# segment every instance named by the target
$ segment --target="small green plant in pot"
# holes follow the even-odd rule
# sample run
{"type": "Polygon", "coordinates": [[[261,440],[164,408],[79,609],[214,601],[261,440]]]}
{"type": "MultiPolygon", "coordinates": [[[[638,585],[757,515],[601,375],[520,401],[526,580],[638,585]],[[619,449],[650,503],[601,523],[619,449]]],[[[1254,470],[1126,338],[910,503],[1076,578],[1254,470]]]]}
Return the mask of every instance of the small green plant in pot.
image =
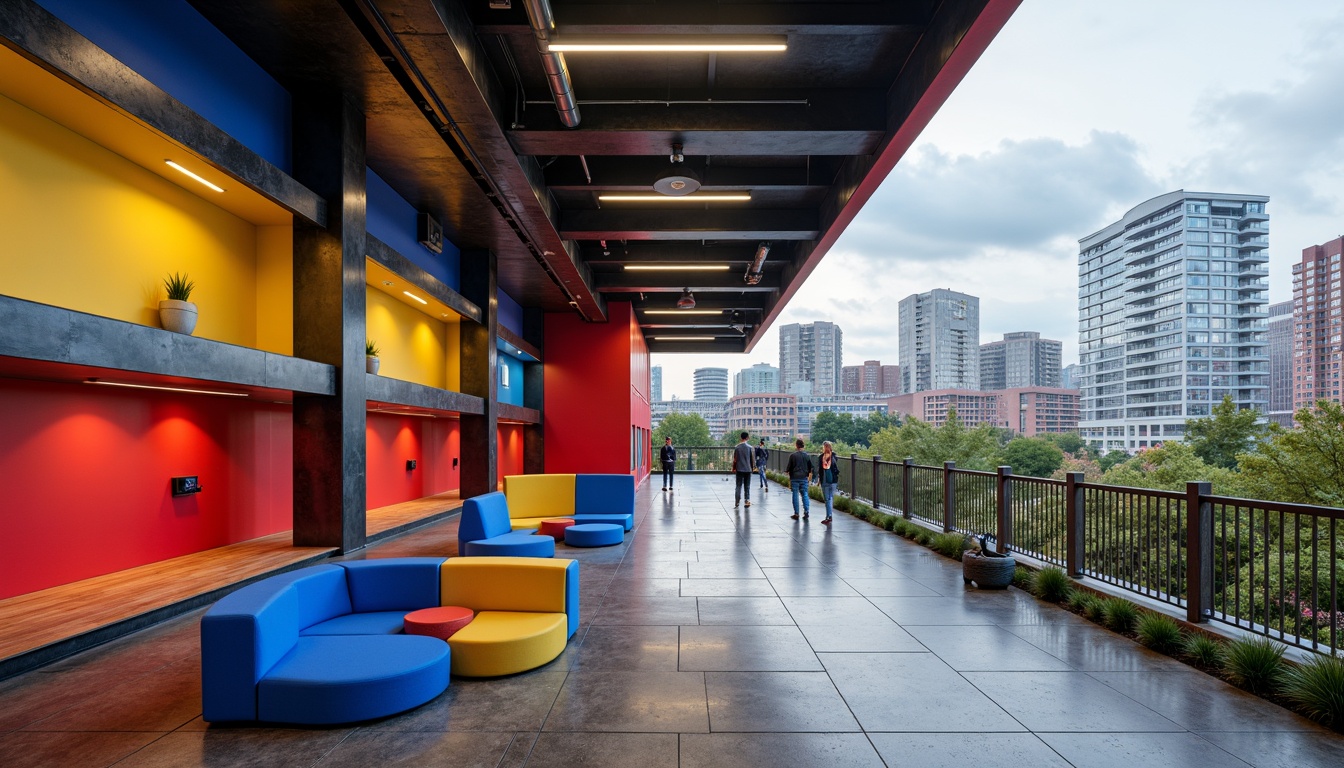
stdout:
{"type": "Polygon", "coordinates": [[[198,318],[198,310],[196,304],[188,300],[196,285],[186,274],[174,273],[164,279],[163,283],[167,299],[159,302],[159,311],[162,328],[169,331],[190,335],[194,332],[198,318]]]}
{"type": "Polygon", "coordinates": [[[377,374],[380,367],[380,350],[376,342],[371,339],[366,339],[366,371],[371,374],[377,374]]]}

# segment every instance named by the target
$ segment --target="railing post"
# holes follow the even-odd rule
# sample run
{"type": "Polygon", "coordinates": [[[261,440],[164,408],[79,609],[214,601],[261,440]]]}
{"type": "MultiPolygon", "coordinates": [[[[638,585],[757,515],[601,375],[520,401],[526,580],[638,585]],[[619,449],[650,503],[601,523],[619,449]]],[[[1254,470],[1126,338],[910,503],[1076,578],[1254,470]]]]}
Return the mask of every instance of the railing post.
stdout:
{"type": "Polygon", "coordinates": [[[1085,497],[1082,485],[1085,475],[1080,472],[1068,472],[1066,476],[1066,569],[1069,576],[1077,578],[1082,576],[1084,563],[1084,545],[1085,497]]]}
{"type": "Polygon", "coordinates": [[[944,492],[944,515],[943,526],[945,532],[950,532],[955,529],[956,507],[954,476],[955,462],[945,460],[943,470],[944,492]]]}
{"type": "Polygon", "coordinates": [[[913,458],[907,457],[902,461],[902,497],[901,504],[903,517],[909,520],[912,516],[913,498],[913,470],[914,462],[913,458]]]}
{"type": "Polygon", "coordinates": [[[1012,543],[1012,470],[1010,466],[998,466],[997,471],[997,545],[997,550],[1001,553],[1009,553],[1012,543]]]}
{"type": "Polygon", "coordinates": [[[1211,494],[1211,483],[1202,481],[1187,482],[1186,499],[1187,542],[1186,549],[1186,579],[1187,621],[1191,623],[1207,622],[1213,601],[1213,527],[1212,504],[1204,498],[1211,494]]]}
{"type": "Polygon", "coordinates": [[[875,510],[880,508],[879,475],[879,464],[881,459],[881,455],[874,455],[871,460],[872,474],[872,490],[871,497],[872,506],[875,510]]]}
{"type": "Polygon", "coordinates": [[[850,453],[850,473],[849,494],[850,498],[857,498],[857,489],[856,478],[858,458],[857,453],[850,453]]]}

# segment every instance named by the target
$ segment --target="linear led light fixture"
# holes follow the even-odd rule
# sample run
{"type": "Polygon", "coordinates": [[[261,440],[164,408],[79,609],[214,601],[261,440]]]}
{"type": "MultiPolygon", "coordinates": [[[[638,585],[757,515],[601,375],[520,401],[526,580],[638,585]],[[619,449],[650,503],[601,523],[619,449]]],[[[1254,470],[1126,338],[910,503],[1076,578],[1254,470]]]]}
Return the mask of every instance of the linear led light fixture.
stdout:
{"type": "Polygon", "coordinates": [[[170,159],[164,161],[168,166],[184,174],[216,192],[223,193],[224,189],[174,161],[170,159]]]}
{"type": "Polygon", "coordinates": [[[643,314],[650,315],[721,315],[724,310],[714,309],[704,309],[700,310],[690,309],[677,309],[673,310],[643,310],[643,314]]]}
{"type": "Polygon", "coordinates": [[[548,48],[551,53],[618,53],[623,52],[646,53],[757,53],[780,52],[787,50],[787,36],[778,35],[745,36],[612,35],[608,36],[590,36],[558,37],[549,43],[548,48]]]}
{"type": "Polygon", "coordinates": [[[94,384],[130,388],[179,392],[186,393],[238,397],[248,397],[248,393],[229,392],[167,386],[147,385],[108,381],[95,378],[85,380],[85,384],[94,384]]]}
{"type": "Polygon", "coordinates": [[[597,197],[600,202],[733,202],[746,202],[752,199],[750,193],[721,193],[719,194],[696,194],[677,196],[658,194],[602,194],[597,197]]]}
{"type": "Polygon", "coordinates": [[[728,265],[698,264],[668,265],[647,264],[643,265],[624,265],[624,271],[727,271],[731,268],[728,265]]]}
{"type": "Polygon", "coordinates": [[[408,291],[403,291],[403,294],[415,300],[423,305],[427,305],[428,303],[426,300],[408,291]]]}
{"type": "Polygon", "coordinates": [[[673,341],[696,342],[711,342],[715,340],[714,336],[656,336],[652,338],[656,341],[673,341]]]}

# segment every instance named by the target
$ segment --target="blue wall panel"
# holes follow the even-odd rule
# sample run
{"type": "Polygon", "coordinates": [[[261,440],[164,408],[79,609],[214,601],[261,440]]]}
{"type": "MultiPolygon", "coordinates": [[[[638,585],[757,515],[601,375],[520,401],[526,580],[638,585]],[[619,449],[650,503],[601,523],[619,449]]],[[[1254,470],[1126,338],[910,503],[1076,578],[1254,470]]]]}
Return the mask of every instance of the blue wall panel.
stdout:
{"type": "Polygon", "coordinates": [[[416,237],[416,209],[369,168],[366,179],[367,195],[367,231],[454,290],[460,290],[459,249],[445,239],[442,254],[435,254],[420,244],[416,237]]]}
{"type": "Polygon", "coordinates": [[[287,173],[291,170],[290,139],[290,94],[184,0],[35,0],[41,6],[163,90],[287,173]]]}
{"type": "Polygon", "coordinates": [[[521,360],[501,352],[498,356],[498,364],[500,368],[507,368],[509,386],[505,387],[501,380],[498,390],[497,398],[498,402],[520,406],[524,405],[523,390],[523,382],[524,368],[521,360]]]}
{"type": "Polygon", "coordinates": [[[521,306],[501,290],[498,293],[498,323],[520,337],[523,337],[523,310],[521,306]]]}

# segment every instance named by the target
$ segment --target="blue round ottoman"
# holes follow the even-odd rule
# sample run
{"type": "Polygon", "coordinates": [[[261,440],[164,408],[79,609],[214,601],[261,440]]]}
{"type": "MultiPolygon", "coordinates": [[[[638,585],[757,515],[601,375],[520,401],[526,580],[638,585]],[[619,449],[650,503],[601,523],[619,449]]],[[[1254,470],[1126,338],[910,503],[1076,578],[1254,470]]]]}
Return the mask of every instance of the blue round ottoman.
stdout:
{"type": "Polygon", "coordinates": [[[624,542],[624,529],[622,525],[599,523],[572,525],[564,530],[564,540],[567,545],[579,547],[595,547],[615,545],[624,542]]]}

